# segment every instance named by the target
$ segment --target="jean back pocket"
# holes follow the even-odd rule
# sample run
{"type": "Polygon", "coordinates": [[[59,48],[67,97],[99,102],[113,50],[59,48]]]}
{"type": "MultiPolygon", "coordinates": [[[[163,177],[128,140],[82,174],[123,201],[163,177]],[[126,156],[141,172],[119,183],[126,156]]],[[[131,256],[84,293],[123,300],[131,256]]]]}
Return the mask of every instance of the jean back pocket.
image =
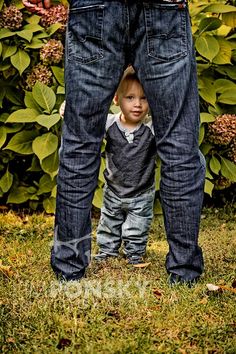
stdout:
{"type": "Polygon", "coordinates": [[[146,24],[148,55],[154,58],[159,62],[166,62],[175,61],[187,55],[187,19],[188,13],[184,3],[182,7],[177,4],[165,4],[145,3],[144,6],[146,24]]]}
{"type": "Polygon", "coordinates": [[[68,25],[68,60],[74,60],[84,64],[96,61],[103,57],[103,28],[104,6],[103,4],[94,4],[92,5],[70,8],[70,15],[68,25]]]}

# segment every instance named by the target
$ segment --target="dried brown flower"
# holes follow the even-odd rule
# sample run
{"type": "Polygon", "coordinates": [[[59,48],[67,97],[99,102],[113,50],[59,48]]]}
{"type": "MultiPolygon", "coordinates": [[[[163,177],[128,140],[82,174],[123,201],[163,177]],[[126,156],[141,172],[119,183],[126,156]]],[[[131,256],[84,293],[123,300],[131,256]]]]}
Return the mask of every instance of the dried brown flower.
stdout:
{"type": "Polygon", "coordinates": [[[43,27],[47,28],[53,24],[58,23],[62,24],[62,27],[57,31],[62,32],[66,31],[65,30],[68,17],[68,8],[65,6],[61,4],[55,6],[53,6],[46,11],[41,17],[41,18],[40,22],[43,27]]]}
{"type": "Polygon", "coordinates": [[[50,85],[52,81],[52,73],[49,68],[42,64],[37,64],[36,66],[32,68],[32,70],[28,75],[25,82],[26,84],[26,88],[28,89],[32,89],[36,82],[39,81],[45,84],[46,85],[50,85]]]}
{"type": "Polygon", "coordinates": [[[236,164],[236,137],[231,143],[229,148],[228,157],[230,160],[236,164]]]}
{"type": "Polygon", "coordinates": [[[228,179],[226,177],[220,176],[217,180],[216,179],[214,183],[215,185],[215,189],[218,190],[222,190],[227,188],[231,186],[232,182],[228,179]]]}
{"type": "Polygon", "coordinates": [[[213,123],[209,124],[209,128],[208,137],[209,141],[215,144],[220,145],[226,145],[231,144],[232,140],[236,138],[236,115],[234,114],[224,114],[222,115],[217,117],[215,121],[213,123]]]}
{"type": "Polygon", "coordinates": [[[0,14],[0,28],[6,28],[12,30],[16,30],[20,28],[21,28],[23,20],[23,15],[19,9],[14,5],[10,5],[9,7],[4,7],[0,14]]]}
{"type": "Polygon", "coordinates": [[[62,42],[59,40],[54,39],[50,39],[40,50],[40,59],[42,60],[43,64],[49,64],[58,63],[62,60],[64,52],[64,48],[62,42]]]}

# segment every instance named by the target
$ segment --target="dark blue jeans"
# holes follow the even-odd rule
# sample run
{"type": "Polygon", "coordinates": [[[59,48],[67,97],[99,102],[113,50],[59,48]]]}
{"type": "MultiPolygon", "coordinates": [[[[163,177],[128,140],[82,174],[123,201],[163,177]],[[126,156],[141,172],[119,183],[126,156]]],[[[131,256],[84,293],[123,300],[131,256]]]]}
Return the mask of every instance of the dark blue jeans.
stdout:
{"type": "Polygon", "coordinates": [[[136,70],[148,98],[154,125],[158,153],[162,161],[161,182],[160,191],[169,250],[166,261],[167,272],[179,275],[185,281],[193,280],[203,272],[202,252],[198,244],[199,223],[202,204],[205,169],[205,163],[198,146],[199,120],[199,107],[196,74],[196,69],[188,9],[185,3],[181,4],[156,1],[147,1],[120,0],[114,1],[92,0],[72,0],[68,25],[65,70],[66,92],[66,103],[58,180],[58,189],[55,225],[55,239],[52,251],[52,266],[56,274],[67,280],[79,279],[83,276],[90,261],[91,245],[91,224],[90,215],[93,196],[96,187],[100,161],[100,149],[103,138],[107,114],[113,97],[126,65],[131,63],[136,70]]]}

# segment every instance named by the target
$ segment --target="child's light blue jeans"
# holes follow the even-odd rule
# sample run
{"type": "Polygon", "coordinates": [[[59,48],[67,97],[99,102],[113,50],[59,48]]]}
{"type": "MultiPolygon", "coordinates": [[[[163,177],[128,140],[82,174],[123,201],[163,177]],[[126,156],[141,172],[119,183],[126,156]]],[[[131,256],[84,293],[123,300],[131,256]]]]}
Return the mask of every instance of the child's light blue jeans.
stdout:
{"type": "Polygon", "coordinates": [[[120,198],[106,185],[104,189],[103,206],[101,210],[101,216],[97,231],[97,243],[99,247],[99,252],[111,256],[118,256],[120,247],[123,240],[125,255],[129,258],[133,256],[141,257],[145,254],[149,230],[153,216],[153,206],[155,194],[155,190],[154,187],[137,196],[129,198],[120,198]]]}

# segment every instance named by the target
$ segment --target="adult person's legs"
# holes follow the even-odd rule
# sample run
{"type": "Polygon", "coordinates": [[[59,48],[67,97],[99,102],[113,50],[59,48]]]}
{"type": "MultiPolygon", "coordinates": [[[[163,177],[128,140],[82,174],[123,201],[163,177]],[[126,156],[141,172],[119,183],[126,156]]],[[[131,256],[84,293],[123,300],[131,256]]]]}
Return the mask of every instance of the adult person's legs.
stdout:
{"type": "Polygon", "coordinates": [[[100,161],[100,149],[105,130],[105,123],[111,102],[125,67],[125,40],[124,35],[127,23],[123,20],[126,7],[120,2],[93,0],[72,0],[68,24],[66,56],[65,65],[66,101],[59,169],[54,244],[52,250],[51,261],[52,267],[57,276],[67,280],[77,280],[84,276],[85,270],[90,261],[91,245],[91,223],[90,216],[93,194],[96,187],[100,161]]]}
{"type": "Polygon", "coordinates": [[[55,240],[52,252],[52,266],[56,274],[67,280],[81,279],[90,260],[90,235],[91,231],[90,214],[93,192],[96,186],[100,157],[100,147],[104,132],[105,122],[110,103],[114,94],[126,63],[130,62],[136,69],[146,92],[153,115],[158,151],[162,161],[162,171],[161,194],[168,242],[170,247],[166,265],[169,273],[180,276],[185,281],[195,280],[202,272],[203,268],[202,252],[198,245],[198,233],[204,181],[204,162],[198,148],[198,130],[199,120],[198,97],[196,81],[196,72],[188,12],[185,4],[166,4],[162,1],[144,1],[122,0],[112,1],[90,0],[72,0],[68,28],[66,63],[65,67],[66,97],[67,102],[65,114],[60,162],[55,230],[55,240]]]}
{"type": "Polygon", "coordinates": [[[154,125],[158,153],[162,162],[160,192],[169,249],[166,261],[166,267],[171,276],[170,280],[174,282],[176,278],[183,282],[190,282],[196,280],[203,271],[203,259],[201,249],[198,245],[198,238],[201,208],[202,207],[205,170],[205,162],[198,146],[199,120],[199,109],[195,62],[188,9],[184,0],[181,4],[152,1],[144,4],[140,14],[139,30],[135,31],[135,41],[136,45],[134,65],[148,98],[154,125]],[[143,33],[145,25],[146,29],[146,37],[143,33]]]}

